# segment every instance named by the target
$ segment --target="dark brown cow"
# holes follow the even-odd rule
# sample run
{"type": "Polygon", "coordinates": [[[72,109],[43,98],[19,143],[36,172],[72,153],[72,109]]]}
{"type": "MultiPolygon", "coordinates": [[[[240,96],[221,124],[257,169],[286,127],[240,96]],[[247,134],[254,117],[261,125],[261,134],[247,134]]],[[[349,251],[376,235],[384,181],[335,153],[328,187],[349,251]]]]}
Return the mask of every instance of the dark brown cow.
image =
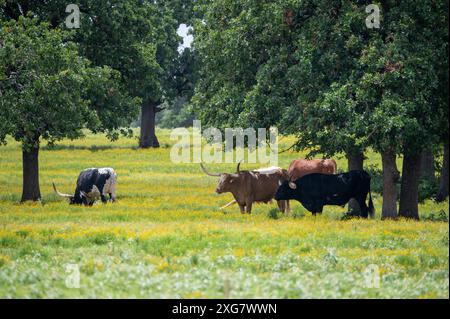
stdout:
{"type": "MultiPolygon", "coordinates": [[[[219,194],[231,192],[242,213],[251,213],[253,203],[258,202],[268,203],[272,201],[278,188],[282,182],[288,180],[287,170],[279,169],[266,173],[255,171],[240,171],[240,162],[237,166],[237,171],[233,174],[224,173],[216,174],[209,173],[202,164],[200,164],[203,171],[209,176],[220,177],[218,185],[215,192],[219,194]]],[[[277,201],[280,211],[288,213],[289,211],[289,201],[277,201]]],[[[234,201],[233,201],[226,206],[234,204],[234,201]]]]}
{"type": "Polygon", "coordinates": [[[331,159],[315,159],[311,160],[301,159],[297,159],[292,162],[289,167],[288,171],[289,179],[293,182],[302,177],[306,175],[316,173],[332,175],[337,173],[337,165],[335,160],[331,159]]]}

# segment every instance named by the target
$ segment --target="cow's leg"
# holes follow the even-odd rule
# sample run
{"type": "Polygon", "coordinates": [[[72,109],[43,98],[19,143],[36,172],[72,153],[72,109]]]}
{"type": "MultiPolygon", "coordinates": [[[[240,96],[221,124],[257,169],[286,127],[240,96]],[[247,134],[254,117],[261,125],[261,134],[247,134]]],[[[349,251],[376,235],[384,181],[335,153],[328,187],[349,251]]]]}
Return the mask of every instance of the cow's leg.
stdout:
{"type": "Polygon", "coordinates": [[[114,197],[112,193],[109,193],[110,202],[115,202],[115,195],[114,197]]]}
{"type": "Polygon", "coordinates": [[[323,214],[322,213],[323,209],[323,205],[322,207],[321,205],[316,203],[316,205],[314,205],[313,213],[313,217],[314,215],[316,218],[317,213],[323,214]]]}
{"type": "Polygon", "coordinates": [[[246,212],[249,214],[251,214],[252,206],[252,201],[247,201],[246,206],[246,212]]]}
{"type": "Polygon", "coordinates": [[[279,207],[280,212],[285,213],[286,209],[286,205],[284,200],[280,200],[282,201],[277,201],[278,209],[279,207]]]}
{"type": "Polygon", "coordinates": [[[241,213],[241,214],[245,214],[245,205],[243,205],[239,204],[240,209],[241,213]]]}
{"type": "Polygon", "coordinates": [[[357,198],[357,202],[359,203],[361,213],[361,217],[366,218],[368,218],[368,213],[369,209],[367,205],[366,204],[365,200],[367,196],[366,194],[366,196],[357,198]]]}
{"type": "Polygon", "coordinates": [[[350,216],[360,216],[360,214],[362,211],[362,207],[358,196],[357,196],[350,198],[348,205],[349,213],[350,216]],[[355,201],[359,204],[359,209],[356,210],[356,211],[351,208],[355,208],[355,207],[350,208],[352,207],[350,206],[356,206],[354,205],[355,201]],[[353,199],[353,204],[351,204],[351,203],[353,199]],[[353,210],[350,210],[351,209],[353,210]]]}
{"type": "Polygon", "coordinates": [[[84,206],[91,206],[87,197],[86,196],[82,196],[82,202],[84,206]]]}
{"type": "Polygon", "coordinates": [[[286,214],[290,214],[290,201],[288,200],[286,200],[286,214]]]}
{"type": "Polygon", "coordinates": [[[103,204],[106,204],[107,202],[106,196],[102,194],[101,196],[101,200],[103,204]]]}
{"type": "Polygon", "coordinates": [[[287,200],[280,200],[282,201],[277,201],[279,209],[282,213],[289,214],[290,212],[289,201],[287,200]]]}

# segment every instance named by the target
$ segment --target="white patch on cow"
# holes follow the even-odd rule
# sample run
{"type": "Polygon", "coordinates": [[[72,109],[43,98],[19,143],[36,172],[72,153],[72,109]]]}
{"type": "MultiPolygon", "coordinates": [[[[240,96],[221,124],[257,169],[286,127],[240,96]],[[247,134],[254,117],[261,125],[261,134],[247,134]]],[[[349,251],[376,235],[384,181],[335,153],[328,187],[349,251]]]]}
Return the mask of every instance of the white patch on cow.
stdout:
{"type": "Polygon", "coordinates": [[[99,173],[103,175],[104,174],[111,173],[109,174],[113,175],[115,174],[114,169],[110,168],[100,168],[98,169],[99,173]]]}
{"type": "Polygon", "coordinates": [[[105,195],[109,194],[113,186],[113,177],[108,178],[105,182],[105,185],[104,185],[102,194],[105,195]]]}
{"type": "Polygon", "coordinates": [[[94,184],[92,190],[86,195],[90,198],[95,198],[100,197],[101,193],[97,186],[95,185],[94,184]]]}
{"type": "Polygon", "coordinates": [[[282,171],[282,168],[274,166],[266,168],[261,168],[254,171],[257,172],[258,172],[262,174],[270,174],[277,173],[282,171]]]}
{"type": "Polygon", "coordinates": [[[251,171],[249,172],[251,176],[256,178],[257,180],[258,178],[258,174],[254,174],[256,173],[253,171],[251,171]]]}
{"type": "Polygon", "coordinates": [[[115,169],[109,168],[103,168],[99,169],[100,174],[105,174],[109,173],[111,177],[107,179],[104,186],[102,194],[105,196],[109,194],[113,195],[112,196],[112,199],[115,200],[116,196],[117,175],[114,170],[115,169]]]}

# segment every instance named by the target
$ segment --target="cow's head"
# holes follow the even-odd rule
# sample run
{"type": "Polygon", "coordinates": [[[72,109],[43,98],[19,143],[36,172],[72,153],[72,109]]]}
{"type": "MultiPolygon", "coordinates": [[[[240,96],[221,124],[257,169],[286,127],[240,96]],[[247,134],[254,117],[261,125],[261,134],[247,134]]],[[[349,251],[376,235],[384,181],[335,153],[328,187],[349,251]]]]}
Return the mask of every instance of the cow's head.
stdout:
{"type": "Polygon", "coordinates": [[[83,197],[89,198],[88,195],[81,191],[79,196],[78,196],[67,194],[62,193],[58,191],[55,184],[53,182],[53,188],[56,194],[61,197],[66,198],[69,202],[70,205],[79,205],[83,204],[83,197]]]}
{"type": "Polygon", "coordinates": [[[280,200],[289,200],[297,198],[299,196],[299,192],[297,184],[288,180],[281,183],[275,195],[275,200],[279,201],[280,200]]]}
{"type": "Polygon", "coordinates": [[[216,177],[220,177],[216,190],[216,193],[220,194],[228,192],[232,192],[236,189],[238,180],[241,178],[240,165],[241,163],[238,164],[236,173],[232,174],[228,173],[215,173],[215,174],[208,172],[202,163],[200,163],[200,165],[203,171],[209,176],[216,177]]]}

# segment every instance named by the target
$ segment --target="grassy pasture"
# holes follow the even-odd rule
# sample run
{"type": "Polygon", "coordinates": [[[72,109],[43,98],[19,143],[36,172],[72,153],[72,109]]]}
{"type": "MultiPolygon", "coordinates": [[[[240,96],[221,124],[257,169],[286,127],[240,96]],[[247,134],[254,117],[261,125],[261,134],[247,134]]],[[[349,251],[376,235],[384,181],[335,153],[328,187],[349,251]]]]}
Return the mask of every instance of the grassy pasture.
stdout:
{"type": "MultiPolygon", "coordinates": [[[[275,205],[255,205],[253,215],[241,215],[236,205],[221,212],[218,208],[231,200],[231,194],[216,195],[214,191],[217,180],[204,175],[196,164],[172,164],[169,159],[170,147],[169,131],[158,131],[163,148],[156,150],[137,150],[135,139],[124,139],[110,144],[103,136],[88,135],[84,140],[62,142],[52,149],[44,145],[40,155],[40,181],[44,204],[19,204],[21,192],[21,154],[19,145],[11,140],[8,145],[0,148],[0,298],[44,297],[49,298],[73,297],[78,298],[108,297],[141,298],[417,298],[449,298],[449,222],[425,221],[404,221],[356,220],[340,221],[344,209],[327,206],[323,215],[314,218],[297,203],[293,203],[293,211],[289,217],[274,213],[275,205]],[[118,173],[118,202],[113,205],[96,205],[91,208],[71,206],[53,194],[51,186],[53,180],[62,192],[73,192],[77,175],[83,168],[113,166],[118,173]],[[80,271],[80,289],[66,288],[66,264],[77,264],[80,271]],[[378,268],[380,283],[379,288],[368,285],[368,269],[378,268]]],[[[421,216],[427,218],[443,212],[448,215],[448,202],[440,204],[428,200],[420,205],[421,216]]],[[[280,155],[279,165],[286,168],[290,161],[305,154],[286,152],[280,155]]],[[[380,157],[370,152],[366,165],[374,169],[380,168],[380,157]]],[[[210,171],[234,171],[235,165],[208,165],[210,171]]],[[[378,215],[381,209],[381,196],[374,193],[374,201],[378,215]]],[[[280,149],[288,148],[292,140],[282,137],[280,149]]],[[[345,171],[346,161],[340,157],[337,165],[345,171]]],[[[259,166],[243,164],[244,168],[255,168],[259,166]]]]}

